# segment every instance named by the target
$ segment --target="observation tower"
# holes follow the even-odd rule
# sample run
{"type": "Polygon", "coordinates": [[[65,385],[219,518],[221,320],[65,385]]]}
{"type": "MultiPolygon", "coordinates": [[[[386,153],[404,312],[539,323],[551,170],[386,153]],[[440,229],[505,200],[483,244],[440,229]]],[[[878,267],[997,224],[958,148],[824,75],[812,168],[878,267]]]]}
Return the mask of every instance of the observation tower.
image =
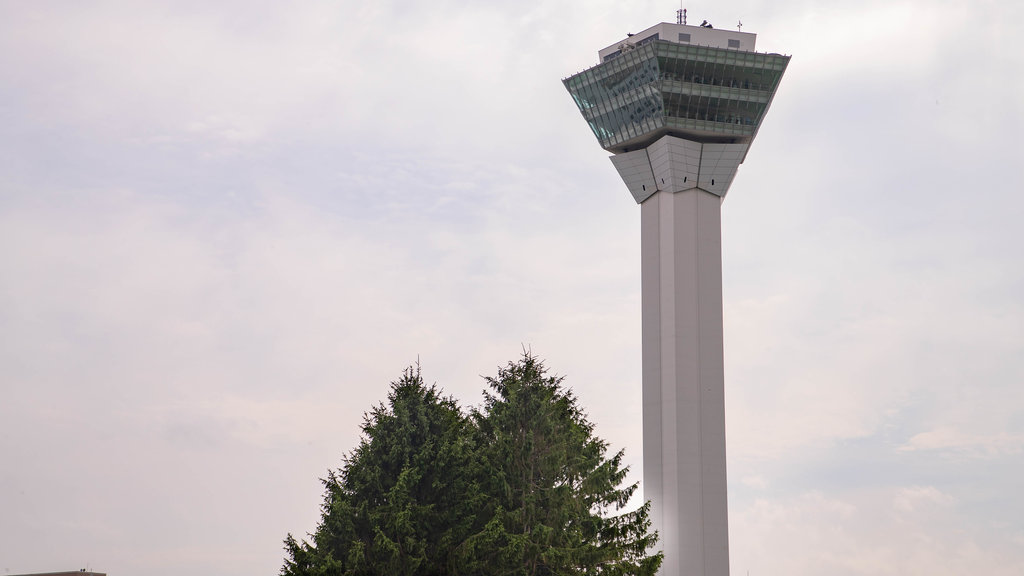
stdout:
{"type": "Polygon", "coordinates": [[[721,239],[721,205],[769,107],[791,57],[755,52],[756,34],[683,24],[686,15],[680,10],[680,24],[660,23],[599,51],[599,64],[562,81],[603,148],[614,155],[610,158],[641,210],[643,480],[644,496],[652,502],[652,521],[665,557],[660,574],[667,576],[727,576],[729,568],[724,399],[721,239]]]}

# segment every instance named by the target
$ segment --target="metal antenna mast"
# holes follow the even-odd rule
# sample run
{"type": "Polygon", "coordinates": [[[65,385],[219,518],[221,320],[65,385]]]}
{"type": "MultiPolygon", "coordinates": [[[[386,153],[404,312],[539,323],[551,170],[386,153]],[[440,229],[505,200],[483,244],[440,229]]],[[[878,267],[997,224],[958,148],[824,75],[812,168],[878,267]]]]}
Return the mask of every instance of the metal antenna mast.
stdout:
{"type": "Polygon", "coordinates": [[[687,9],[680,8],[677,12],[677,24],[685,25],[687,16],[687,9]]]}

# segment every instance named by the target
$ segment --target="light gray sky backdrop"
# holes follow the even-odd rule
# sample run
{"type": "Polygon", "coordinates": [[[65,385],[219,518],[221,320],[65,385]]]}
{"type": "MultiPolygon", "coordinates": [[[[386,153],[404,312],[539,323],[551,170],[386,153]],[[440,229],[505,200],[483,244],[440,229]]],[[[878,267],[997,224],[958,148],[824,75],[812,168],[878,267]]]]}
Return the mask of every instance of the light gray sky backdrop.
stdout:
{"type": "MultiPolygon", "coordinates": [[[[322,491],[318,479],[355,445],[361,416],[411,362],[465,405],[479,404],[482,379],[529,346],[574,388],[598,428],[640,476],[639,211],[559,81],[596,63],[596,50],[657,22],[674,20],[675,4],[654,1],[392,2],[32,2],[0,1],[0,570],[9,573],[91,568],[112,574],[240,576],[278,572],[285,533],[303,534],[315,528],[322,491]]],[[[795,55],[770,113],[723,209],[731,566],[739,576],[1024,574],[1024,272],[1020,262],[1024,237],[1024,13],[1018,1],[739,1],[688,4],[690,20],[759,33],[758,48],[795,55]]]]}

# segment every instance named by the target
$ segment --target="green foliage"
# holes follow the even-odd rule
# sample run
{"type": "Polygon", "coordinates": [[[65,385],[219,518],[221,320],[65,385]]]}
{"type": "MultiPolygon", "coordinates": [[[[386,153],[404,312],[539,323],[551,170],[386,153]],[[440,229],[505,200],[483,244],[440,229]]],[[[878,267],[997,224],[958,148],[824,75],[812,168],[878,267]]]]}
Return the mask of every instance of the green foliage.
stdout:
{"type": "Polygon", "coordinates": [[[286,576],[367,575],[371,574],[434,575],[446,574],[523,576],[558,575],[654,575],[661,562],[661,554],[647,555],[658,537],[649,531],[649,505],[616,516],[638,485],[621,486],[628,469],[622,467],[622,451],[607,458],[607,444],[593,435],[593,428],[571,392],[562,387],[562,379],[548,376],[542,363],[528,353],[522,359],[499,370],[497,378],[489,378],[483,407],[466,418],[452,399],[441,397],[435,387],[424,385],[418,369],[408,369],[392,387],[387,406],[379,405],[364,418],[362,443],[347,457],[341,471],[328,473],[322,519],[310,543],[296,541],[290,534],[284,543],[288,555],[281,573],[286,576]]]}
{"type": "Polygon", "coordinates": [[[593,428],[570,391],[562,387],[562,379],[548,376],[542,363],[528,353],[519,361],[499,370],[497,378],[487,378],[491,393],[485,393],[484,409],[473,413],[484,467],[488,472],[482,484],[490,505],[490,517],[485,529],[467,539],[463,560],[473,573],[518,576],[595,574],[653,574],[660,564],[661,555],[647,556],[647,549],[655,544],[656,536],[649,533],[648,507],[616,516],[609,514],[624,507],[638,485],[620,486],[629,470],[621,466],[623,451],[607,459],[607,444],[593,435],[593,428]]]}
{"type": "Polygon", "coordinates": [[[362,442],[346,459],[342,469],[323,480],[326,490],[321,522],[309,543],[298,543],[290,534],[284,543],[288,554],[281,574],[295,576],[395,574],[426,575],[450,573],[449,560],[454,544],[463,541],[472,528],[475,516],[471,508],[479,499],[475,481],[470,477],[476,452],[473,448],[470,423],[452,399],[441,397],[436,387],[424,385],[419,370],[407,369],[400,380],[392,384],[387,406],[379,405],[364,417],[362,442]]]}

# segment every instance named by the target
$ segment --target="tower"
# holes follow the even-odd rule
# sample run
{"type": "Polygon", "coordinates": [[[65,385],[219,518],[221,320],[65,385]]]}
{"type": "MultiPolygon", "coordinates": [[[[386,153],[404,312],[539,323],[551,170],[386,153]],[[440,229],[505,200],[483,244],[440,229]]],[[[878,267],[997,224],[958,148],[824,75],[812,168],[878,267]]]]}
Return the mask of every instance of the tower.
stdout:
{"type": "Polygon", "coordinates": [[[645,497],[652,501],[652,521],[665,555],[661,573],[666,576],[727,576],[729,571],[724,400],[721,240],[721,204],[767,111],[790,57],[754,52],[756,34],[663,22],[599,51],[599,64],[562,81],[603,148],[615,154],[610,158],[641,210],[642,369],[643,419],[643,483],[645,497]]]}

